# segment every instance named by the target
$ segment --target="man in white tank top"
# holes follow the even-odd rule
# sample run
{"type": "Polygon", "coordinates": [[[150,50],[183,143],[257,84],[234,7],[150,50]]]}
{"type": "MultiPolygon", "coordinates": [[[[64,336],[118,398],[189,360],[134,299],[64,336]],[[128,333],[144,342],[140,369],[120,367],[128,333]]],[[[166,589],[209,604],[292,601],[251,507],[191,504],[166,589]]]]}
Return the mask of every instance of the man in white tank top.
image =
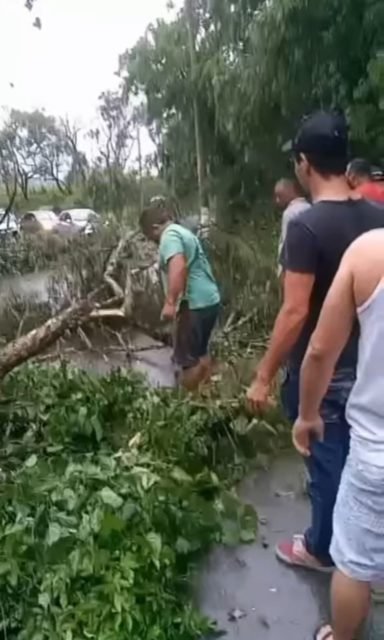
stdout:
{"type": "Polygon", "coordinates": [[[312,336],[301,370],[299,417],[294,427],[293,439],[296,450],[308,457],[312,438],[322,439],[324,427],[320,414],[321,403],[330,383],[335,366],[357,319],[360,331],[357,378],[348,402],[346,415],[351,428],[351,448],[342,477],[334,513],[331,555],[336,567],[332,584],[332,626],[327,625],[319,629],[316,636],[317,640],[352,640],[369,612],[371,583],[384,582],[384,230],[369,231],[357,239],[346,252],[323,307],[316,329],[312,336]]]}

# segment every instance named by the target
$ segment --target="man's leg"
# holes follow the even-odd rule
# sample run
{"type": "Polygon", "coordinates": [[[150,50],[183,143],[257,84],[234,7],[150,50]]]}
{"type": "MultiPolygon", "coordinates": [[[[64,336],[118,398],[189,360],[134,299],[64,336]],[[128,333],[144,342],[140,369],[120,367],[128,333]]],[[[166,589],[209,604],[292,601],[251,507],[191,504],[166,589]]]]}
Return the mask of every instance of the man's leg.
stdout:
{"type": "Polygon", "coordinates": [[[174,361],[178,367],[177,384],[188,391],[195,391],[199,386],[202,374],[202,370],[198,353],[198,347],[196,342],[195,319],[193,313],[186,303],[182,303],[176,322],[174,332],[174,361]]]}
{"type": "Polygon", "coordinates": [[[361,627],[368,615],[370,604],[370,584],[384,574],[384,513],[383,480],[382,473],[375,472],[374,477],[367,474],[367,465],[362,465],[359,460],[350,455],[345,466],[334,511],[333,526],[333,536],[330,552],[337,568],[334,574],[331,591],[332,624],[319,630],[317,637],[338,640],[355,640],[361,627]]]}
{"type": "Polygon", "coordinates": [[[196,310],[184,309],[184,316],[181,315],[178,332],[178,346],[179,360],[182,370],[180,377],[180,383],[187,391],[195,391],[203,384],[207,383],[211,377],[212,369],[212,361],[208,353],[209,341],[219,313],[219,305],[196,310]]]}
{"type": "Polygon", "coordinates": [[[316,558],[324,565],[333,565],[329,552],[332,535],[332,528],[333,512],[342,473],[348,453],[349,441],[349,427],[342,418],[338,422],[329,421],[325,423],[324,438],[323,442],[314,442],[311,451],[311,456],[307,462],[310,479],[309,492],[312,512],[311,525],[305,534],[305,546],[310,555],[316,558]]]}
{"type": "Polygon", "coordinates": [[[339,570],[334,573],[332,582],[331,593],[332,625],[334,640],[354,640],[358,632],[368,615],[370,606],[370,584],[351,579],[339,570]]]}
{"type": "Polygon", "coordinates": [[[198,389],[200,385],[204,380],[204,368],[200,361],[195,366],[186,368],[183,369],[180,375],[180,383],[183,388],[188,391],[192,392],[198,389]]]}
{"type": "MultiPolygon", "coordinates": [[[[345,418],[345,407],[354,379],[353,372],[343,372],[335,377],[323,403],[322,414],[325,421],[324,442],[314,442],[312,446],[312,454],[307,464],[310,477],[310,495],[312,511],[312,518],[310,527],[304,536],[297,536],[292,540],[286,540],[276,546],[277,557],[291,566],[300,566],[317,570],[327,570],[332,568],[332,562],[329,552],[329,548],[332,536],[332,517],[341,475],[349,449],[349,428],[345,418]]],[[[290,372],[287,380],[282,390],[282,399],[289,418],[294,419],[295,407],[298,400],[298,377],[290,372]]]]}
{"type": "Polygon", "coordinates": [[[321,410],[325,425],[324,437],[323,442],[314,441],[311,450],[311,456],[307,462],[310,478],[310,496],[312,512],[311,525],[305,534],[305,545],[308,552],[326,565],[331,565],[332,561],[329,552],[333,531],[333,513],[342,474],[349,451],[349,426],[345,418],[345,408],[354,380],[353,372],[341,372],[336,374],[324,399],[321,410]]]}

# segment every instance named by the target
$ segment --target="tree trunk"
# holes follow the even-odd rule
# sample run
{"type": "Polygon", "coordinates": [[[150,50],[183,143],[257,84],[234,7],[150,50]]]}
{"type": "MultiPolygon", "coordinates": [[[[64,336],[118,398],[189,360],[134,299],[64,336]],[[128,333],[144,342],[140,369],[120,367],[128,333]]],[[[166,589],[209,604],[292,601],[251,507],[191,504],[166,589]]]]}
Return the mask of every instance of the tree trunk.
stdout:
{"type": "Polygon", "coordinates": [[[137,126],[137,139],[138,153],[139,175],[140,202],[139,204],[140,212],[143,211],[144,205],[144,196],[143,175],[143,171],[142,152],[141,137],[140,126],[137,126]]]}
{"type": "MultiPolygon", "coordinates": [[[[93,319],[111,316],[116,316],[125,318],[127,322],[134,323],[132,316],[133,293],[132,276],[129,263],[127,269],[127,277],[124,290],[116,280],[116,272],[121,261],[124,250],[133,241],[138,231],[128,231],[120,240],[118,244],[112,252],[109,258],[104,275],[104,284],[95,290],[86,298],[76,302],[56,316],[37,328],[7,344],[0,352],[0,381],[12,370],[23,363],[39,354],[53,344],[69,330],[72,330],[93,319]],[[115,296],[106,300],[106,294],[110,288],[115,296]],[[121,305],[117,310],[116,305],[121,305]]],[[[160,334],[155,335],[149,330],[147,335],[152,335],[156,339],[161,339],[160,334]]],[[[148,269],[149,265],[142,270],[148,269]]]]}
{"type": "Polygon", "coordinates": [[[185,9],[188,27],[190,63],[191,69],[191,76],[193,91],[193,108],[197,166],[199,199],[200,209],[200,218],[202,218],[203,210],[207,207],[206,186],[206,176],[203,145],[201,133],[200,113],[196,90],[196,79],[197,81],[196,64],[195,37],[193,0],[185,0],[185,9]]]}
{"type": "Polygon", "coordinates": [[[31,331],[25,335],[9,343],[0,352],[0,381],[13,369],[29,359],[37,355],[50,346],[63,335],[68,330],[73,329],[89,319],[96,305],[96,291],[86,299],[75,303],[70,307],[55,317],[49,320],[41,326],[31,331]]]}

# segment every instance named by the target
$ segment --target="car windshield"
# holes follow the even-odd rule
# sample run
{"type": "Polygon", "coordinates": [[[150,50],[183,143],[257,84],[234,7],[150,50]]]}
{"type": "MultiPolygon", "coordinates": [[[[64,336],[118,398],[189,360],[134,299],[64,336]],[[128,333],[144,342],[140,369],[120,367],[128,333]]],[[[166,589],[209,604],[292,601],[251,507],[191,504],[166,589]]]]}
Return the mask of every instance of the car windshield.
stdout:
{"type": "Polygon", "coordinates": [[[90,216],[92,216],[92,211],[88,210],[82,210],[78,209],[77,211],[76,209],[69,212],[68,212],[70,215],[74,223],[81,224],[86,224],[90,216]]]}
{"type": "Polygon", "coordinates": [[[51,230],[56,225],[58,221],[56,216],[53,211],[37,210],[39,211],[32,211],[27,213],[24,219],[27,221],[33,221],[34,218],[43,228],[47,230],[51,230]]]}
{"type": "Polygon", "coordinates": [[[53,212],[47,211],[39,211],[35,213],[35,217],[37,218],[39,222],[48,222],[50,223],[55,222],[56,218],[55,214],[53,212]]]}

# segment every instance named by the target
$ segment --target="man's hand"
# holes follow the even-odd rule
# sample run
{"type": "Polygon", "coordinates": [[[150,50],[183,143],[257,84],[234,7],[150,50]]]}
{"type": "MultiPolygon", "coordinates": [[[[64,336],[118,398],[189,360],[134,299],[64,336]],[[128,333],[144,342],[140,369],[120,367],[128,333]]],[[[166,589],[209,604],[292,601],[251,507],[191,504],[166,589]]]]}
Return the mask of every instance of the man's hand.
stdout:
{"type": "Polygon", "coordinates": [[[174,303],[167,301],[166,301],[162,310],[161,315],[161,320],[164,321],[170,322],[175,320],[177,315],[177,305],[174,303]]]}
{"type": "Polygon", "coordinates": [[[298,452],[305,457],[309,457],[311,454],[310,449],[311,439],[314,437],[321,442],[324,437],[324,423],[320,415],[317,415],[314,419],[309,421],[303,419],[299,416],[294,425],[292,435],[293,444],[298,452]]]}
{"type": "Polygon", "coordinates": [[[271,384],[266,383],[257,378],[257,376],[247,391],[246,400],[247,406],[250,412],[256,414],[262,413],[272,406],[274,405],[273,401],[271,397],[271,384]]]}

